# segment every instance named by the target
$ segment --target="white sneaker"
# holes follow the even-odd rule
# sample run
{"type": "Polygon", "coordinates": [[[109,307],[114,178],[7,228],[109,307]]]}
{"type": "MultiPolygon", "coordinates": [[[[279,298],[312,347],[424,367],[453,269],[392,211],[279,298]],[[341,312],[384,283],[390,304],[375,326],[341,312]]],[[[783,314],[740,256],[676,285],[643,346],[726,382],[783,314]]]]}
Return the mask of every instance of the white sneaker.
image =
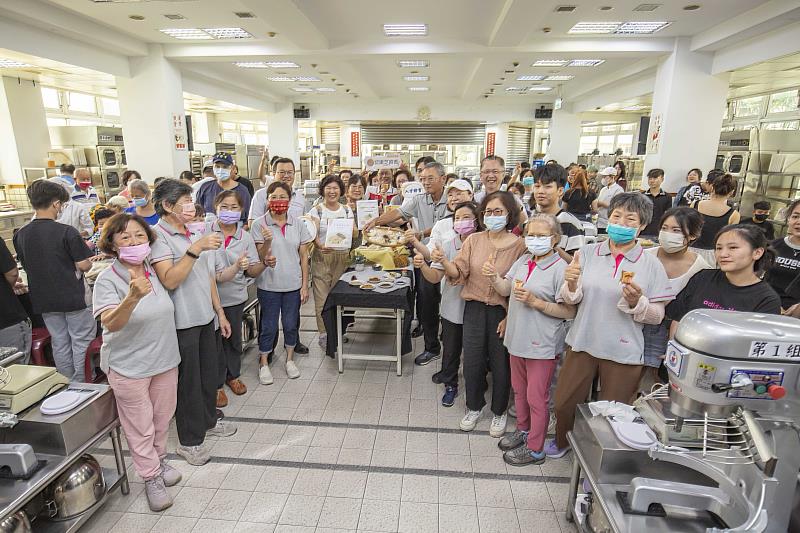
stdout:
{"type": "Polygon", "coordinates": [[[262,385],[271,385],[274,381],[273,377],[268,364],[264,364],[266,365],[261,366],[259,370],[259,380],[262,385]]]}
{"type": "Polygon", "coordinates": [[[286,366],[286,372],[289,379],[295,379],[299,378],[301,374],[299,370],[294,361],[287,361],[286,366]]]}
{"type": "Polygon", "coordinates": [[[462,419],[460,423],[460,430],[467,432],[474,430],[482,414],[482,410],[477,411],[467,410],[466,414],[462,419]]]}
{"type": "Polygon", "coordinates": [[[238,428],[234,425],[223,420],[218,419],[214,427],[206,431],[207,436],[226,437],[232,436],[237,432],[238,428]]]}
{"type": "Polygon", "coordinates": [[[196,466],[201,466],[207,463],[210,459],[210,454],[207,448],[203,444],[195,446],[188,446],[178,445],[176,448],[176,454],[185,459],[188,464],[196,466]]]}
{"type": "Polygon", "coordinates": [[[489,433],[491,437],[498,438],[502,437],[506,433],[507,417],[507,413],[504,412],[502,415],[494,415],[490,427],[489,433]]]}

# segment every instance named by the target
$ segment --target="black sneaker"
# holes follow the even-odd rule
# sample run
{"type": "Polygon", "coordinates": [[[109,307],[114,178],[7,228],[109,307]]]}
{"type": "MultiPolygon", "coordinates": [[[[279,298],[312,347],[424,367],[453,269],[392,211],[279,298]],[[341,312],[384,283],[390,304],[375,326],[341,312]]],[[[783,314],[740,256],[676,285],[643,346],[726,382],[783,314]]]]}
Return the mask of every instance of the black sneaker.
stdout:
{"type": "Polygon", "coordinates": [[[507,451],[503,454],[503,458],[506,463],[513,466],[537,465],[542,463],[546,460],[546,455],[544,451],[535,452],[528,449],[527,445],[523,444],[517,448],[507,451]]]}
{"type": "Polygon", "coordinates": [[[420,354],[416,357],[414,361],[415,365],[422,366],[426,365],[432,361],[441,358],[441,353],[434,353],[426,351],[420,354]]]}
{"type": "Polygon", "coordinates": [[[419,325],[413,329],[411,333],[412,338],[417,338],[422,336],[423,334],[423,329],[421,325],[419,325]]]}
{"type": "Polygon", "coordinates": [[[526,444],[527,438],[527,433],[518,429],[511,434],[504,437],[498,442],[498,446],[501,450],[506,451],[512,450],[517,448],[522,445],[526,444]]]}
{"type": "Polygon", "coordinates": [[[301,342],[299,340],[295,346],[294,351],[296,354],[305,355],[309,354],[309,350],[308,346],[305,345],[301,342]]]}
{"type": "Polygon", "coordinates": [[[455,386],[447,386],[444,394],[442,398],[441,402],[444,407],[451,407],[454,405],[455,399],[458,393],[458,388],[455,386]]]}
{"type": "Polygon", "coordinates": [[[432,382],[435,384],[442,384],[441,377],[441,371],[434,373],[431,377],[432,382]]]}

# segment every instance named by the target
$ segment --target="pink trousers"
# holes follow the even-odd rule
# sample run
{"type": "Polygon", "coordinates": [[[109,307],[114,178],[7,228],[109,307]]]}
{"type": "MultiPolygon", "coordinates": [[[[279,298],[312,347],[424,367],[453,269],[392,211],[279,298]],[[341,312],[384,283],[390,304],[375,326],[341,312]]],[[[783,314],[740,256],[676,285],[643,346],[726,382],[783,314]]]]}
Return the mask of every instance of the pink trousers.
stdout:
{"type": "Polygon", "coordinates": [[[550,385],[558,359],[529,359],[510,355],[511,381],[514,395],[517,418],[517,429],[528,432],[527,446],[530,450],[538,452],[542,451],[549,421],[549,411],[548,407],[550,392],[550,385]]]}
{"type": "Polygon", "coordinates": [[[148,378],[133,379],[120,375],[112,369],[108,375],[108,381],[114,393],[119,416],[137,474],[147,481],[161,473],[161,460],[167,453],[166,446],[169,423],[175,412],[177,397],[178,368],[175,368],[148,378]]]}

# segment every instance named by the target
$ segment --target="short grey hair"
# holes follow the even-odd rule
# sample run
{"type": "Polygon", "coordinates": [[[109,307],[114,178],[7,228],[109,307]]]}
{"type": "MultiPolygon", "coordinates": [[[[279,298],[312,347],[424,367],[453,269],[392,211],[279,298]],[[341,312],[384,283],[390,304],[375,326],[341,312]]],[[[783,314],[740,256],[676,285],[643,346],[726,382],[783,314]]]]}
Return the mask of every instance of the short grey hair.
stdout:
{"type": "Polygon", "coordinates": [[[139,179],[135,179],[128,182],[128,188],[131,193],[135,190],[149,197],[150,195],[150,189],[148,185],[144,180],[139,179]]]}
{"type": "Polygon", "coordinates": [[[557,219],[554,215],[547,213],[536,212],[531,214],[528,220],[527,224],[529,225],[535,222],[544,222],[548,224],[552,233],[550,234],[561,237],[562,233],[561,226],[557,219]]]}
{"type": "Polygon", "coordinates": [[[616,208],[621,208],[631,212],[636,212],[640,219],[640,225],[646,225],[651,222],[653,214],[653,202],[643,194],[638,192],[628,192],[626,193],[621,193],[613,197],[609,205],[608,210],[609,216],[616,208]]]}
{"type": "Polygon", "coordinates": [[[444,167],[441,163],[434,161],[435,162],[431,162],[424,165],[424,169],[435,169],[439,176],[443,176],[447,173],[444,167]]]}
{"type": "Polygon", "coordinates": [[[164,206],[165,202],[174,206],[180,198],[187,196],[191,197],[192,192],[192,188],[188,185],[178,180],[171,178],[165,178],[155,187],[152,200],[156,211],[160,217],[166,217],[169,213],[164,206]]]}

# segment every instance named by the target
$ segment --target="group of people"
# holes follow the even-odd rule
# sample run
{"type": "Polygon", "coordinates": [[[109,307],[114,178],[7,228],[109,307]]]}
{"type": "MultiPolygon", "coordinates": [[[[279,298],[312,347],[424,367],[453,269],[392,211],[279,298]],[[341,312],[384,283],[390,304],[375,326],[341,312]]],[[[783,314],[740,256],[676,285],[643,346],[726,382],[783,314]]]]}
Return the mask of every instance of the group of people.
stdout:
{"type": "MultiPolygon", "coordinates": [[[[134,171],[125,177],[124,206],[110,198],[102,207],[86,207],[92,193],[81,170],[63,169],[60,179],[34,181],[27,190],[36,217],[14,236],[14,248],[29,280],[26,289],[8,248],[0,247],[0,262],[7,281],[1,293],[9,303],[28,289],[33,313],[42,317],[50,335],[57,370],[76,382],[93,379],[83,371],[87,347],[102,327],[101,369],[111,384],[136,471],[144,479],[151,510],[162,510],[173,502],[166,488],[180,481],[180,474],[164,462],[168,425],[175,416],[179,442],[176,452],[193,466],[210,460],[206,436],[230,437],[237,428],[219,417],[218,408],[227,405],[226,387],[237,396],[248,391],[241,377],[241,323],[250,283],[255,283],[262,313],[258,339],[260,384],[274,383],[271,368],[282,324],[286,376],[294,380],[302,374],[296,355],[309,352],[299,339],[300,307],[313,293],[321,347],[327,340],[320,314],[328,293],[351,263],[351,251],[325,247],[327,229],[333,219],[354,219],[353,248],[359,244],[358,200],[377,199],[384,211],[362,227],[404,226],[416,273],[417,335],[424,337],[424,350],[414,360],[420,366],[441,359],[441,369],[431,379],[444,387],[442,405],[453,406],[459,393],[459,372],[463,373],[466,410],[459,429],[473,432],[483,415],[490,382],[490,430],[509,465],[522,466],[565,455],[576,404],[584,401],[594,379],[600,377],[602,399],[630,402],[642,378],[657,379],[668,340],[684,315],[693,309],[709,308],[800,315],[800,200],[786,209],[788,236],[769,243],[758,206],[750,223],[742,223],[721,204],[730,192],[731,176],[718,173],[696,192],[689,186],[675,203],[660,189],[664,171],[650,171],[647,192],[623,192],[616,171],[600,170],[604,183],[595,198],[580,167],[566,169],[555,163],[518,173],[528,199],[501,189],[506,162],[497,155],[481,160],[479,192],[470,181],[447,174],[443,165],[429,157],[419,158],[413,170],[379,171],[371,184],[363,174],[346,171],[326,176],[319,182],[319,199],[313,206],[295,187],[295,162],[279,156],[261,164],[267,184],[256,191],[238,174],[232,156],[220,152],[204,164],[203,178],[159,179],[153,188],[134,171]],[[594,210],[607,238],[594,243],[583,234],[594,210]],[[108,263],[89,290],[83,276],[99,258],[108,263]],[[511,391],[517,429],[505,435],[511,391]],[[659,246],[644,250],[639,239],[646,235],[657,238],[659,246]],[[551,415],[555,415],[555,439],[545,442],[551,415]]],[[[10,303],[0,325],[0,343],[30,349],[30,322],[24,310],[10,303]]]]}

